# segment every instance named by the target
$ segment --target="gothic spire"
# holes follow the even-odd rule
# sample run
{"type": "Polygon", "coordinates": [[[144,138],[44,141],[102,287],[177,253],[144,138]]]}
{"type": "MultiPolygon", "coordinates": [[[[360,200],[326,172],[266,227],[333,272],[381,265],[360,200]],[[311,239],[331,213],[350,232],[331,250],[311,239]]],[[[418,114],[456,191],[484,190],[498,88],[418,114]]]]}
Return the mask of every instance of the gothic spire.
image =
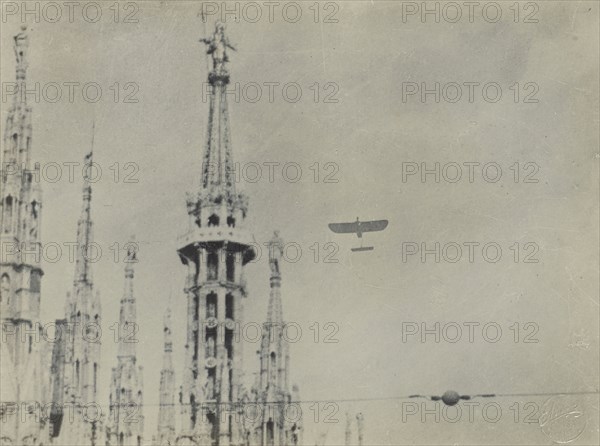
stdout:
{"type": "Polygon", "coordinates": [[[164,317],[164,343],[163,366],[160,376],[159,403],[158,426],[157,438],[160,445],[167,444],[174,444],[175,434],[175,378],[172,360],[172,354],[171,309],[167,308],[164,317]]]}
{"type": "Polygon", "coordinates": [[[283,315],[280,290],[281,280],[281,272],[280,268],[284,245],[283,241],[279,236],[279,231],[274,231],[274,234],[272,238],[268,243],[269,255],[269,262],[271,270],[271,275],[270,280],[271,290],[268,309],[267,322],[272,323],[283,323],[283,315]]]}
{"type": "Polygon", "coordinates": [[[364,434],[364,417],[362,413],[358,413],[356,416],[357,423],[358,441],[358,446],[363,446],[364,434]]]}
{"type": "Polygon", "coordinates": [[[124,281],[124,291],[123,296],[120,302],[120,327],[121,336],[118,349],[118,357],[135,357],[136,353],[135,344],[136,344],[135,333],[137,332],[136,313],[136,302],[133,289],[134,273],[134,265],[137,261],[136,245],[133,237],[131,237],[129,244],[124,271],[125,280],[124,281]]]}
{"type": "Polygon", "coordinates": [[[224,25],[217,22],[213,36],[209,39],[204,38],[200,40],[208,46],[207,53],[212,55],[213,68],[208,77],[210,92],[209,119],[207,131],[207,142],[203,161],[202,184],[202,189],[209,192],[210,196],[222,198],[233,197],[235,193],[235,176],[232,155],[229,116],[226,89],[229,82],[229,74],[225,65],[229,61],[227,53],[228,49],[235,49],[226,37],[224,25]]]}
{"type": "Polygon", "coordinates": [[[171,310],[172,309],[168,308],[166,309],[163,319],[164,341],[163,369],[172,369],[172,352],[173,350],[172,335],[171,310]]]}
{"type": "Polygon", "coordinates": [[[132,237],[129,241],[124,271],[125,276],[123,297],[120,302],[119,341],[117,356],[117,366],[112,369],[110,398],[109,421],[107,430],[108,444],[133,445],[142,443],[144,428],[143,401],[143,368],[136,365],[137,361],[136,354],[137,333],[136,302],[133,291],[134,265],[137,261],[137,246],[132,237]],[[125,408],[135,408],[135,422],[131,421],[131,411],[125,408]]]}
{"type": "MultiPolygon", "coordinates": [[[[10,195],[13,202],[18,196],[31,191],[35,185],[31,185],[33,178],[29,171],[30,165],[30,155],[32,135],[31,116],[31,108],[26,103],[25,79],[28,64],[27,57],[29,41],[25,25],[21,27],[21,32],[14,36],[14,49],[16,57],[16,81],[13,87],[13,103],[9,110],[6,120],[3,147],[1,159],[3,172],[2,177],[2,198],[10,195]]],[[[18,230],[22,225],[16,221],[10,222],[3,221],[2,225],[12,223],[12,232],[17,236],[18,230]]],[[[28,197],[21,196],[21,202],[25,202],[28,197]]]]}
{"type": "Polygon", "coordinates": [[[264,392],[288,392],[287,377],[287,368],[289,357],[287,342],[283,338],[283,316],[281,292],[281,275],[280,266],[284,245],[278,231],[274,231],[273,237],[268,243],[271,272],[270,283],[271,288],[270,292],[267,316],[264,328],[268,335],[263,336],[261,348],[261,387],[264,392]]]}
{"type": "MultiPolygon", "coordinates": [[[[77,240],[77,251],[74,280],[75,284],[81,283],[92,284],[92,271],[89,259],[95,254],[92,251],[93,235],[92,230],[93,224],[91,218],[91,198],[92,192],[90,180],[89,181],[93,152],[91,151],[84,157],[84,181],[82,193],[82,209],[80,217],[78,221],[77,240]]],[[[93,136],[92,138],[92,151],[93,149],[93,136]]]]}
{"type": "Polygon", "coordinates": [[[17,59],[17,93],[15,96],[15,102],[19,101],[25,104],[27,101],[27,96],[25,90],[25,81],[27,73],[27,67],[30,65],[27,59],[27,55],[29,48],[29,37],[27,34],[27,25],[23,25],[21,28],[21,32],[14,37],[15,41],[15,55],[17,59]]]}

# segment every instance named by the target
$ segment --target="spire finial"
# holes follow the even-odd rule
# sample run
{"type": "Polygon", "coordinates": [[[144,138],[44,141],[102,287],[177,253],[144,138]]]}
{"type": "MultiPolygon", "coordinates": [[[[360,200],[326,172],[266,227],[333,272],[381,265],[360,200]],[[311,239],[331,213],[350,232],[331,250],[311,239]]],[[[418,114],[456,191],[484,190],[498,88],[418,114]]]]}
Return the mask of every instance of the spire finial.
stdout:
{"type": "Polygon", "coordinates": [[[22,25],[21,28],[21,32],[20,32],[14,36],[14,48],[16,57],[17,65],[17,80],[25,81],[26,70],[28,65],[27,59],[27,55],[29,44],[29,40],[27,32],[27,25],[22,25]]]}
{"type": "Polygon", "coordinates": [[[14,36],[14,48],[16,59],[16,71],[17,93],[14,97],[14,101],[15,103],[19,102],[26,105],[27,94],[25,85],[26,73],[28,65],[27,56],[29,44],[29,40],[27,32],[27,25],[22,25],[19,33],[14,36]]]}
{"type": "Polygon", "coordinates": [[[94,144],[95,132],[95,118],[92,123],[92,131],[91,142],[91,146],[90,153],[93,153],[94,144]]]}
{"type": "MultiPolygon", "coordinates": [[[[227,74],[226,64],[229,60],[228,55],[228,49],[236,51],[235,47],[230,43],[225,33],[225,26],[222,22],[218,21],[215,24],[215,30],[211,38],[203,38],[199,40],[208,46],[206,53],[212,55],[213,63],[212,79],[224,79],[227,74]]],[[[209,80],[212,78],[209,75],[209,80]]]]}
{"type": "Polygon", "coordinates": [[[84,194],[87,188],[91,195],[90,174],[90,170],[92,169],[93,159],[93,154],[95,134],[95,119],[92,124],[91,135],[91,140],[90,151],[86,155],[84,159],[84,194]]]}
{"type": "MultiPolygon", "coordinates": [[[[164,352],[168,353],[172,351],[172,314],[170,306],[168,306],[163,316],[164,343],[164,352]]],[[[169,359],[171,358],[166,358],[169,359]]]]}
{"type": "Polygon", "coordinates": [[[283,255],[283,249],[284,245],[283,241],[279,235],[279,231],[275,230],[272,239],[268,242],[269,252],[269,261],[271,269],[271,276],[272,278],[276,277],[279,278],[281,277],[281,273],[280,269],[281,259],[283,255]]]}
{"type": "Polygon", "coordinates": [[[125,274],[127,278],[133,278],[133,264],[137,263],[138,261],[137,257],[138,245],[137,246],[135,235],[131,235],[128,241],[125,246],[127,251],[126,256],[125,262],[126,264],[125,268],[126,274],[125,274]]]}

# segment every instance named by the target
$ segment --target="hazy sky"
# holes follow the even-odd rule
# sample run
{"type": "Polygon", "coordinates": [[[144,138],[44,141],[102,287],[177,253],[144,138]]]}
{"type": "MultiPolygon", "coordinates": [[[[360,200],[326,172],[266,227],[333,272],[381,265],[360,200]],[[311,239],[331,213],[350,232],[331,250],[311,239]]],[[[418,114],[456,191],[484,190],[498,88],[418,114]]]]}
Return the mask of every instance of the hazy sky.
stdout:
{"type": "MultiPolygon", "coordinates": [[[[229,97],[234,157],[253,176],[252,163],[279,162],[272,184],[265,165],[261,181],[240,181],[237,187],[251,197],[247,225],[260,245],[278,228],[284,241],[300,245],[303,258],[283,266],[283,302],[285,319],[301,325],[303,338],[291,346],[291,380],[299,385],[302,399],[331,401],[424,394],[438,395],[451,388],[462,394],[571,392],[598,390],[598,4],[594,2],[538,2],[537,23],[523,23],[528,11],[521,2],[516,24],[513,2],[500,2],[503,17],[490,24],[477,9],[470,24],[467,6],[459,23],[403,15],[401,2],[366,2],[321,3],[318,24],[314,21],[314,2],[301,3],[302,19],[289,24],[277,8],[270,24],[266,5],[258,23],[227,21],[227,33],[238,52],[231,52],[230,75],[251,98],[253,82],[263,87],[263,97],[254,103],[229,97]],[[363,220],[385,218],[390,222],[385,232],[364,236],[374,252],[350,253],[360,242],[353,236],[337,236],[326,228],[329,222],[352,221],[358,216],[363,220]],[[437,323],[463,326],[462,338],[456,343],[413,336],[403,342],[402,323],[437,323]],[[462,165],[463,177],[456,183],[416,175],[403,179],[403,162],[462,165]],[[409,81],[411,86],[458,83],[464,96],[456,103],[415,95],[402,99],[409,81]],[[407,242],[462,246],[462,257],[455,263],[417,254],[403,258],[407,242]],[[295,104],[286,100],[276,85],[272,103],[267,96],[269,82],[298,83],[303,95],[295,104]],[[497,83],[503,98],[488,103],[477,86],[471,103],[464,82],[497,83]],[[480,247],[493,241],[502,248],[502,258],[495,264],[484,260],[480,247]],[[303,170],[297,183],[282,180],[281,165],[296,162],[303,170]],[[499,342],[484,341],[480,326],[495,322],[503,330],[499,342]],[[503,174],[495,184],[484,179],[480,165],[497,162],[503,174]],[[337,324],[336,343],[323,343],[326,322],[337,324]],[[327,242],[336,242],[338,263],[324,263],[327,242]],[[325,183],[326,163],[335,163],[337,183],[325,183]],[[480,323],[472,343],[464,322],[480,323]],[[465,162],[480,163],[470,183],[465,162]],[[465,242],[480,243],[470,263],[465,242]],[[320,342],[314,340],[314,322],[320,323],[320,342]],[[322,23],[330,12],[338,23],[322,23]],[[334,90],[337,102],[323,103],[334,90]],[[539,343],[522,342],[529,333],[539,343]],[[315,162],[321,175],[315,183],[315,162]],[[315,242],[321,254],[315,263],[315,242]],[[514,180],[515,162],[521,175],[514,180]],[[513,260],[518,242],[519,262],[513,260]],[[513,339],[518,322],[519,342],[513,339]]],[[[96,126],[94,158],[103,169],[103,176],[93,187],[93,230],[105,256],[93,267],[103,306],[103,403],[107,403],[110,368],[117,364],[110,326],[117,321],[123,286],[123,263],[115,263],[110,247],[135,233],[140,246],[135,285],[139,327],[138,359],[144,368],[147,437],[155,433],[162,345],[162,315],[171,298],[179,386],[185,335],[184,268],[176,255],[177,239],[187,228],[185,193],[198,187],[208,108],[202,94],[207,71],[199,2],[184,2],[138,2],[137,23],[122,23],[129,10],[121,9],[117,24],[108,1],[98,22],[87,23],[77,8],[71,24],[66,15],[56,23],[30,18],[30,83],[38,82],[52,98],[51,82],[61,84],[64,97],[54,103],[28,96],[33,109],[33,158],[43,164],[81,161],[90,148],[92,122],[96,126]],[[79,86],[71,104],[65,82],[99,83],[103,94],[95,104],[83,99],[79,86]],[[138,165],[137,183],[123,183],[127,162],[138,165]],[[136,103],[123,103],[134,89],[137,84],[136,103]],[[121,95],[115,104],[115,82],[121,95]],[[118,162],[119,182],[113,175],[118,162]]],[[[342,444],[346,410],[365,413],[366,444],[551,443],[538,425],[524,422],[527,401],[541,406],[548,397],[497,398],[503,412],[499,423],[485,421],[478,406],[473,422],[421,421],[420,413],[403,422],[404,400],[339,403],[338,423],[328,424],[305,404],[306,442],[327,431],[327,444],[342,444]],[[514,404],[522,411],[515,424],[514,404]]],[[[43,242],[74,242],[81,203],[81,176],[69,183],[65,166],[61,181],[43,181],[43,242]]],[[[55,263],[45,262],[42,290],[42,317],[49,321],[62,317],[66,291],[71,288],[74,266],[66,257],[55,263]]],[[[262,322],[267,312],[269,268],[264,258],[246,268],[250,294],[245,301],[245,321],[262,322]]],[[[14,80],[12,38],[21,24],[19,16],[8,16],[2,24],[2,81],[14,80]]],[[[591,444],[598,440],[598,396],[580,397],[588,424],[574,444],[591,444]]],[[[244,343],[244,364],[249,382],[258,367],[255,353],[259,343],[244,343]]],[[[2,126],[12,99],[3,95],[2,126]]],[[[448,245],[447,258],[455,256],[455,246],[448,245]]],[[[444,91],[452,98],[452,84],[444,91]]]]}

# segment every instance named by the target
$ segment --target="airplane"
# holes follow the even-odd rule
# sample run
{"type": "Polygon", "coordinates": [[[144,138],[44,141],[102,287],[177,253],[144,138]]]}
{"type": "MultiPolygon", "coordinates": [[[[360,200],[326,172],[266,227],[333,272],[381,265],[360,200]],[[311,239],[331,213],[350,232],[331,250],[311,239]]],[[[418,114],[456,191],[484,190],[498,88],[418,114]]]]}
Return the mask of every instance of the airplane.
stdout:
{"type": "Polygon", "coordinates": [[[366,232],[375,232],[384,230],[388,224],[388,220],[381,220],[360,222],[358,216],[356,221],[351,223],[332,223],[328,225],[332,232],[341,234],[352,233],[356,233],[357,237],[361,239],[361,246],[356,248],[351,248],[352,252],[361,251],[369,251],[375,248],[372,246],[362,247],[362,235],[366,232]]]}
{"type": "Polygon", "coordinates": [[[480,397],[483,398],[491,398],[497,396],[494,394],[489,394],[467,395],[460,395],[454,391],[447,391],[441,396],[436,396],[414,395],[410,395],[409,398],[423,398],[428,399],[432,401],[442,401],[445,405],[449,406],[453,406],[457,404],[461,400],[469,400],[480,397]]]}

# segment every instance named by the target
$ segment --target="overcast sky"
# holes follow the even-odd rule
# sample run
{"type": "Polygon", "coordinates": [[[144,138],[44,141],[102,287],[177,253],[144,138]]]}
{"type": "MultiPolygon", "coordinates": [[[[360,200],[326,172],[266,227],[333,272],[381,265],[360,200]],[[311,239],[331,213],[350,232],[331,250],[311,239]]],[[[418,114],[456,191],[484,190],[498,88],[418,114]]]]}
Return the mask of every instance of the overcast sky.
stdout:
{"type": "MultiPolygon", "coordinates": [[[[300,324],[303,339],[291,346],[291,381],[299,385],[302,400],[384,398],[414,394],[439,395],[450,388],[462,394],[576,392],[598,390],[598,4],[596,2],[539,2],[539,11],[525,10],[522,2],[516,24],[512,2],[501,2],[503,18],[491,24],[476,10],[471,24],[465,7],[458,23],[404,15],[401,5],[393,2],[340,2],[338,6],[321,5],[316,24],[313,2],[301,3],[302,17],[296,23],[287,22],[276,8],[271,24],[267,5],[257,23],[227,21],[227,33],[238,52],[230,52],[231,79],[252,96],[257,82],[264,90],[255,104],[229,95],[234,160],[253,174],[251,162],[263,166],[263,178],[254,183],[242,179],[237,187],[251,197],[246,225],[260,245],[268,240],[275,228],[287,243],[297,243],[303,255],[296,263],[284,263],[282,291],[285,320],[300,324]],[[360,240],[331,233],[326,224],[341,221],[389,219],[387,231],[364,235],[364,243],[376,249],[362,253],[349,252],[360,240]],[[463,328],[462,339],[436,343],[433,335],[402,338],[402,323],[457,324],[463,328]],[[462,166],[463,175],[456,183],[417,174],[403,179],[403,163],[452,163],[462,166]],[[403,259],[408,244],[456,243],[464,249],[458,261],[421,261],[420,252],[403,259]],[[403,98],[403,89],[457,83],[464,97],[453,103],[418,94],[403,98]],[[471,103],[465,82],[496,83],[503,91],[497,103],[487,102],[479,85],[471,103]],[[503,329],[498,343],[484,340],[480,327],[493,322],[503,329]],[[303,169],[295,184],[281,178],[284,163],[297,163],[303,169]],[[281,85],[296,82],[302,90],[302,97],[294,104],[283,96],[281,85]],[[503,169],[498,182],[483,178],[480,165],[494,162],[503,169]],[[494,242],[503,250],[497,263],[484,260],[481,246],[494,242]],[[339,263],[325,263],[326,243],[334,242],[340,249],[331,257],[339,263]],[[338,343],[324,343],[330,321],[339,329],[333,337],[338,343]],[[265,162],[280,162],[271,184],[265,162]],[[471,343],[464,322],[480,324],[471,343]],[[473,183],[464,163],[475,162],[473,183]],[[271,103],[266,83],[277,82],[271,103]],[[467,242],[475,246],[473,263],[468,258],[467,242]],[[532,11],[538,23],[523,23],[532,11]],[[320,328],[319,342],[314,341],[316,321],[320,328]]],[[[183,292],[185,270],[177,256],[177,237],[187,230],[186,192],[198,189],[209,106],[201,93],[208,73],[204,46],[197,41],[212,28],[213,16],[204,30],[199,2],[138,2],[137,23],[123,23],[128,11],[122,8],[116,24],[109,2],[96,24],[86,22],[76,8],[72,24],[65,16],[56,23],[31,19],[29,83],[38,82],[42,89],[53,81],[62,86],[63,98],[54,103],[27,97],[33,107],[33,158],[41,163],[81,162],[90,149],[92,123],[95,121],[94,158],[104,170],[101,180],[93,185],[94,234],[105,255],[94,265],[95,286],[101,292],[103,325],[103,403],[107,402],[110,370],[117,362],[110,326],[117,321],[123,291],[123,263],[115,263],[110,246],[123,245],[134,232],[141,246],[135,280],[140,340],[137,359],[144,367],[146,436],[155,434],[159,373],[162,359],[162,315],[171,298],[179,386],[184,348],[186,299],[183,292]],[[77,85],[72,104],[65,82],[96,82],[103,89],[96,103],[86,101],[77,85]],[[122,182],[137,165],[136,183],[122,182]],[[129,92],[138,103],[123,102],[129,92]]],[[[420,412],[403,421],[406,399],[340,403],[331,425],[304,404],[305,440],[310,445],[320,433],[327,433],[326,444],[343,444],[346,410],[365,413],[365,444],[550,444],[552,436],[524,421],[527,401],[541,406],[549,397],[502,397],[495,400],[504,412],[497,423],[483,420],[480,402],[472,423],[465,416],[455,424],[429,416],[424,424],[420,412]]],[[[81,176],[70,183],[63,165],[63,179],[54,183],[43,179],[43,243],[74,241],[81,206],[81,176]]],[[[71,288],[74,265],[65,257],[56,263],[44,262],[42,318],[48,321],[63,317],[65,294],[71,288]]],[[[264,258],[246,267],[250,296],[245,301],[245,321],[262,322],[267,314],[269,267],[264,258]]],[[[13,37],[22,21],[12,15],[2,24],[2,82],[12,82],[14,77],[13,37]]],[[[598,440],[598,396],[577,397],[588,421],[583,433],[574,444],[593,443],[598,440]]],[[[244,366],[249,382],[258,369],[257,343],[245,342],[244,366]]],[[[3,96],[2,126],[12,98],[3,96]]],[[[447,245],[446,259],[455,256],[455,245],[447,245]]],[[[454,177],[454,164],[448,166],[446,177],[454,177]]]]}

